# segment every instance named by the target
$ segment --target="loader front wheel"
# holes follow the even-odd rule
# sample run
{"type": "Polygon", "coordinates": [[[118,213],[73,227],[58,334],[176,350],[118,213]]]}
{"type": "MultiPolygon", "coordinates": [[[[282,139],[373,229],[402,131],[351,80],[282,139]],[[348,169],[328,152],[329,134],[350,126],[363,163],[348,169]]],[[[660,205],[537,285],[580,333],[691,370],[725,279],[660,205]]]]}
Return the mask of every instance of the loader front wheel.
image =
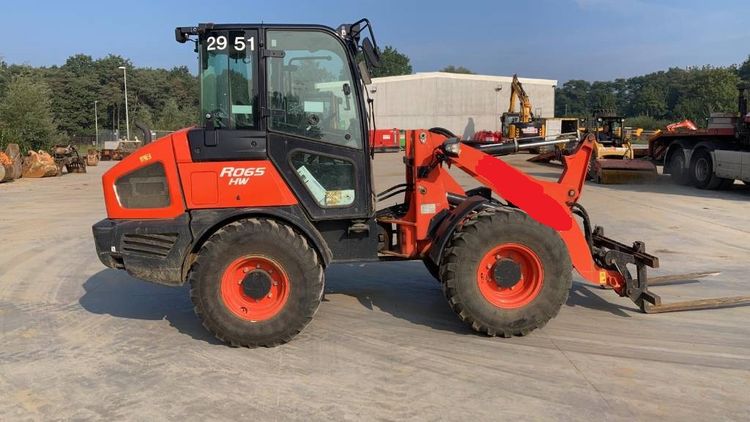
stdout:
{"type": "Polygon", "coordinates": [[[256,347],[261,346],[269,347],[288,342],[308,324],[319,306],[323,291],[324,279],[323,270],[316,252],[311,248],[306,239],[288,226],[270,219],[250,218],[231,223],[220,229],[207,240],[201,248],[188,276],[191,286],[191,296],[196,314],[202,319],[204,327],[222,341],[234,346],[256,347]]]}
{"type": "Polygon", "coordinates": [[[572,267],[567,249],[558,234],[553,230],[535,221],[523,212],[514,210],[480,213],[455,233],[441,263],[441,277],[445,294],[452,309],[476,331],[492,336],[497,335],[505,337],[516,335],[521,336],[543,326],[558,313],[562,305],[567,299],[572,283],[572,267]]]}

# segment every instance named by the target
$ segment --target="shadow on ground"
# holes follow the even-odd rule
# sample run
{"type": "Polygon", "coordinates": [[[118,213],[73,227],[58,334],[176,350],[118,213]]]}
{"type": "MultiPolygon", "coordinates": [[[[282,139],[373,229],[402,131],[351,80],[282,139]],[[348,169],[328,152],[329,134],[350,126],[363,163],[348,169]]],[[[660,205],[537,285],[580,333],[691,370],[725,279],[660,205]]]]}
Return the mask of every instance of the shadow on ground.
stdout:
{"type": "Polygon", "coordinates": [[[400,262],[357,264],[343,264],[331,266],[326,274],[326,296],[329,301],[336,295],[345,295],[355,298],[361,305],[370,310],[378,310],[415,324],[429,327],[433,329],[461,334],[472,334],[472,330],[460,321],[447,304],[439,284],[426,270],[420,261],[400,262]]]}
{"type": "MultiPolygon", "coordinates": [[[[327,270],[324,302],[331,302],[338,294],[355,298],[360,305],[370,310],[378,310],[411,323],[458,334],[474,334],[470,327],[461,322],[449,307],[439,285],[426,270],[420,261],[394,263],[347,264],[333,265],[327,270]]],[[[82,307],[89,312],[96,314],[105,314],[120,318],[143,320],[166,320],[181,333],[212,344],[221,343],[205,330],[194,313],[187,286],[179,287],[162,286],[137,280],[122,271],[108,269],[96,273],[83,284],[85,294],[78,300],[82,307]]],[[[602,310],[621,317],[630,317],[629,313],[636,311],[635,307],[617,305],[594,293],[591,287],[575,282],[565,306],[602,310]]],[[[343,304],[333,304],[333,306],[346,306],[343,304]]]]}
{"type": "MultiPolygon", "coordinates": [[[[569,307],[580,307],[608,312],[615,316],[624,317],[631,317],[630,313],[639,311],[633,303],[628,306],[622,306],[612,302],[594,293],[593,289],[600,289],[599,287],[587,285],[579,282],[574,282],[571,289],[566,305],[569,307]]],[[[616,293],[610,290],[606,291],[602,288],[601,290],[611,294],[613,299],[618,297],[616,293]]]]}
{"type": "Polygon", "coordinates": [[[80,305],[89,312],[96,314],[105,314],[120,318],[143,320],[166,320],[181,333],[188,335],[195,339],[200,340],[213,344],[221,344],[215,338],[202,327],[201,323],[193,311],[193,306],[190,300],[188,286],[174,287],[163,286],[138,280],[119,270],[107,269],[96,273],[83,283],[85,293],[79,300],[80,305]]]}
{"type": "MultiPolygon", "coordinates": [[[[438,282],[433,279],[421,262],[411,261],[398,263],[385,263],[334,265],[328,270],[326,293],[329,296],[341,294],[356,298],[361,305],[371,310],[378,309],[395,317],[435,329],[464,334],[474,333],[468,326],[461,322],[449,307],[438,282]]],[[[605,311],[620,317],[630,317],[632,313],[638,311],[635,305],[620,306],[601,297],[591,289],[597,289],[574,281],[566,306],[584,308],[605,311]]],[[[612,294],[614,299],[618,297],[614,292],[606,292],[612,294]]]]}

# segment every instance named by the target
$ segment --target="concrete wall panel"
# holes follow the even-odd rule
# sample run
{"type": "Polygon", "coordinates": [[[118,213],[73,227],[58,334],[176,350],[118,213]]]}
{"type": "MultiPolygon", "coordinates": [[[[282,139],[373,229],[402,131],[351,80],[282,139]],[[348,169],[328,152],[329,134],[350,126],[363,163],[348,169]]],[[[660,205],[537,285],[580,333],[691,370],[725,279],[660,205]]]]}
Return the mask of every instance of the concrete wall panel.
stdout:
{"type": "MultiPolygon", "coordinates": [[[[428,73],[373,79],[373,84],[368,87],[375,102],[376,122],[379,128],[392,128],[409,129],[441,126],[466,137],[480,130],[500,130],[500,115],[508,109],[511,85],[511,78],[476,75],[460,75],[436,73],[428,73]]],[[[520,79],[532,101],[534,112],[542,117],[554,117],[554,89],[557,81],[526,79],[520,79]]]]}

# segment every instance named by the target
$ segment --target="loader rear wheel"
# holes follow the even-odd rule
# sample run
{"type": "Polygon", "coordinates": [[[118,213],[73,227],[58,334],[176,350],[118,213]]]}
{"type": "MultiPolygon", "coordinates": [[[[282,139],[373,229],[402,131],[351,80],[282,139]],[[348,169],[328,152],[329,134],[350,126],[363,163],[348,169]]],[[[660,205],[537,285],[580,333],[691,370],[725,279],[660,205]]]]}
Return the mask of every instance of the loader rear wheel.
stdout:
{"type": "Polygon", "coordinates": [[[441,277],[445,294],[452,309],[476,331],[492,336],[510,337],[514,335],[521,336],[543,326],[558,313],[562,305],[567,299],[572,283],[572,267],[567,249],[558,234],[553,230],[536,222],[523,212],[514,210],[491,213],[480,213],[454,234],[441,262],[441,277]]]}
{"type": "Polygon", "coordinates": [[[222,341],[234,346],[256,347],[261,346],[269,347],[288,342],[308,324],[319,306],[323,292],[324,280],[323,270],[316,253],[309,245],[306,239],[284,224],[266,218],[250,218],[231,223],[220,229],[207,240],[201,248],[188,276],[191,286],[191,296],[196,314],[202,319],[204,327],[222,341]]]}

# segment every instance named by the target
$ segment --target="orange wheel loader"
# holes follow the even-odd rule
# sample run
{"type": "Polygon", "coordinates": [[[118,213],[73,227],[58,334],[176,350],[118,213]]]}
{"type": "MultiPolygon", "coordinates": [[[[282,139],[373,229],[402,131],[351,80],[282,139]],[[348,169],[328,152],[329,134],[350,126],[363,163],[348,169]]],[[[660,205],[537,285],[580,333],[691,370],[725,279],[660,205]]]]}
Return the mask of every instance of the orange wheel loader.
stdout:
{"type": "MultiPolygon", "coordinates": [[[[376,196],[372,190],[371,153],[365,85],[371,68],[378,65],[379,55],[370,22],[364,19],[335,29],[317,25],[211,24],[176,28],[177,42],[194,42],[199,56],[202,118],[199,126],[182,130],[144,146],[105,173],[102,179],[108,217],[92,227],[98,256],[104,264],[148,281],[176,286],[189,282],[191,299],[205,327],[223,341],[236,346],[273,346],[289,341],[306,326],[317,310],[324,290],[325,268],[336,262],[399,260],[422,260],[442,286],[449,305],[473,330],[493,336],[525,335],[554,318],[569,294],[573,268],[593,285],[612,287],[617,294],[629,297],[647,313],[663,310],[659,297],[649,291],[646,267],[656,267],[659,259],[647,253],[642,242],[626,245],[605,237],[600,228],[593,229],[585,211],[578,203],[592,149],[592,138],[582,142],[575,153],[565,158],[567,167],[557,183],[534,179],[496,157],[518,151],[518,144],[476,144],[461,141],[444,129],[407,131],[403,182],[376,196]],[[447,167],[456,166],[485,185],[467,191],[450,176],[447,167]],[[397,205],[378,209],[377,201],[398,195],[405,199],[397,205]]],[[[690,302],[682,307],[705,307],[690,302]]]]}

